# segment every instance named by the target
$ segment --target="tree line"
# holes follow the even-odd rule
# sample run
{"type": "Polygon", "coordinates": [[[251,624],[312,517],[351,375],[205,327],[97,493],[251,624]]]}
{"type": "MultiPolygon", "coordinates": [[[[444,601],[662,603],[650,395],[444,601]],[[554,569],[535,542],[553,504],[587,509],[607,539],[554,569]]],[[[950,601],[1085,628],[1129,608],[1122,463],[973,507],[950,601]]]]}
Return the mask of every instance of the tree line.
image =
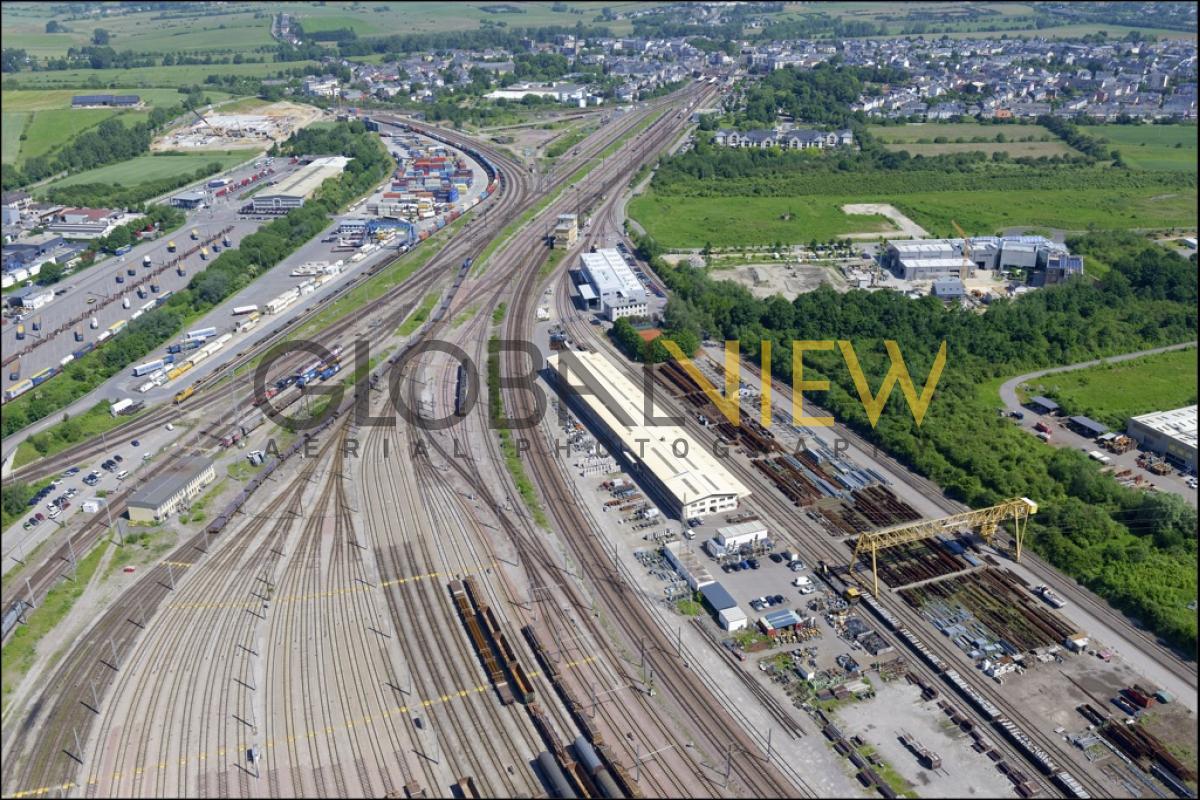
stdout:
{"type": "Polygon", "coordinates": [[[1045,446],[997,414],[998,399],[981,399],[978,386],[990,380],[1039,368],[1195,339],[1197,328],[1197,271],[1194,255],[1191,262],[1129,233],[1102,233],[1074,240],[1079,251],[1103,251],[1111,269],[1100,281],[1081,279],[1034,292],[1017,300],[997,300],[983,313],[950,309],[934,298],[911,299],[895,292],[837,291],[825,287],[788,301],[780,296],[759,300],[742,286],[712,279],[705,269],[666,266],[652,240],[643,239],[640,249],[672,290],[665,326],[700,336],[740,340],[743,354],[757,362],[761,340],[772,341],[772,372],[787,381],[792,375],[792,340],[851,340],[874,392],[891,364],[880,340],[896,340],[919,392],[942,341],[949,351],[946,366],[923,424],[917,427],[906,404],[893,394],[875,428],[868,421],[858,391],[839,353],[806,353],[805,379],[830,379],[830,391],[806,393],[805,397],[943,488],[949,497],[978,508],[1015,496],[1033,497],[1042,508],[1031,524],[1031,544],[1059,568],[1174,643],[1195,650],[1197,616],[1186,607],[1196,596],[1196,511],[1175,495],[1143,493],[1120,485],[1079,452],[1045,446]]]}

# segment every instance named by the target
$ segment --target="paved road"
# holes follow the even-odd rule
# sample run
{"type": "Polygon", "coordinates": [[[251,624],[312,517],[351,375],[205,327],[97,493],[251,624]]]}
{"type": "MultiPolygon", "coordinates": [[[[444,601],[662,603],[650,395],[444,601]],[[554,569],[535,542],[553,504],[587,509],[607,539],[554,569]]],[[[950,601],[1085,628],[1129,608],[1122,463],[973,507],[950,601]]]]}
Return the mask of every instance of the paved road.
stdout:
{"type": "MultiPolygon", "coordinates": [[[[1040,421],[1058,424],[1053,431],[1051,444],[1062,446],[1074,446],[1086,451],[1097,449],[1094,441],[1069,431],[1058,418],[1041,416],[1032,413],[1020,403],[1016,390],[1018,386],[1048,375],[1091,367],[1106,363],[1115,363],[1164,352],[1197,347],[1195,341],[1130,353],[1032,372],[1009,379],[1000,387],[1000,397],[1006,409],[1011,412],[1022,412],[1026,417],[1018,423],[1033,435],[1033,426],[1040,421]]],[[[1194,506],[1198,504],[1196,491],[1188,488],[1182,477],[1175,473],[1164,476],[1155,475],[1138,467],[1136,463],[1138,452],[1134,450],[1124,454],[1112,454],[1112,465],[1119,470],[1132,469],[1145,480],[1161,490],[1178,494],[1194,506]]]]}

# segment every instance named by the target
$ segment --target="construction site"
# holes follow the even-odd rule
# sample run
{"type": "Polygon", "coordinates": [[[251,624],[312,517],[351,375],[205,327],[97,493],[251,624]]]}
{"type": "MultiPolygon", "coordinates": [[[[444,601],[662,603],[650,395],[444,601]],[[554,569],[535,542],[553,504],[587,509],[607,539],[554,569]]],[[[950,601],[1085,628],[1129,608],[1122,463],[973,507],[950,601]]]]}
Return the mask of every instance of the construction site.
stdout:
{"type": "Polygon", "coordinates": [[[249,108],[252,113],[223,113],[212,107],[205,111],[193,112],[191,120],[173,129],[155,141],[151,149],[155,151],[180,151],[187,152],[249,148],[268,148],[277,142],[285,140],[295,132],[320,118],[324,112],[315,107],[287,102],[277,102],[249,108]]]}

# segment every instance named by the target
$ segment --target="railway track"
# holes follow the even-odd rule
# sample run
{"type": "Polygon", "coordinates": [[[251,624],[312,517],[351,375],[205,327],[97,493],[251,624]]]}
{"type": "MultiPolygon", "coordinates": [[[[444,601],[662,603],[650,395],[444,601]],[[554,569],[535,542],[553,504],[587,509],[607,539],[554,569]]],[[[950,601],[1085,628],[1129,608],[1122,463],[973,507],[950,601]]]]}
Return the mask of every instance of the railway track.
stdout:
{"type": "MultiPolygon", "coordinates": [[[[639,601],[599,565],[607,564],[608,557],[594,536],[568,536],[579,563],[630,644],[644,637],[651,643],[647,658],[667,688],[676,696],[690,724],[703,735],[714,752],[719,752],[732,740],[745,752],[753,754],[758,747],[724,711],[713,709],[709,691],[694,674],[668,653],[673,649],[658,626],[646,613],[639,601]]],[[[592,523],[582,514],[559,469],[547,453],[535,447],[529,451],[528,463],[560,530],[587,531],[592,523]]],[[[761,792],[768,796],[794,794],[797,789],[814,794],[796,773],[786,778],[772,765],[748,764],[739,758],[734,771],[747,790],[761,792]]],[[[537,270],[527,270],[515,289],[514,307],[510,312],[505,330],[507,338],[527,340],[530,335],[533,308],[541,297],[538,290],[546,278],[539,278],[537,270]]],[[[534,409],[526,392],[509,394],[505,405],[516,412],[518,418],[532,413],[534,409]]],[[[646,131],[650,138],[646,143],[653,154],[677,134],[669,127],[654,135],[656,124],[646,131]]],[[[507,375],[521,374],[524,365],[511,354],[507,360],[507,375]]],[[[588,194],[590,204],[604,192],[594,190],[588,194]]]]}
{"type": "MultiPolygon", "coordinates": [[[[64,737],[68,735],[68,727],[72,736],[78,728],[66,721],[61,724],[55,724],[51,733],[42,732],[38,739],[43,742],[47,735],[56,739],[55,743],[45,747],[34,744],[32,747],[36,754],[33,758],[25,760],[20,768],[12,766],[16,761],[8,761],[6,765],[5,785],[12,786],[27,785],[41,780],[48,786],[56,781],[49,774],[62,766],[61,763],[51,768],[50,763],[58,760],[54,754],[60,755],[72,752],[61,745],[64,737]]],[[[228,776],[222,772],[217,774],[218,792],[221,796],[228,795],[228,776]]],[[[517,190],[513,196],[523,201],[527,199],[528,187],[517,181],[517,190]]],[[[73,763],[66,766],[65,771],[69,774],[75,773],[76,765],[73,763]]],[[[53,577],[52,570],[43,577],[40,577],[40,582],[47,582],[53,577]]],[[[82,658],[83,649],[74,650],[76,663],[82,658]]],[[[54,699],[43,696],[42,700],[37,704],[40,709],[47,701],[54,699]]],[[[246,778],[239,778],[241,784],[240,789],[246,790],[246,778]]],[[[57,679],[64,676],[57,675],[53,685],[58,686],[65,685],[57,679]]],[[[202,541],[205,534],[198,534],[193,541],[202,541]]],[[[504,223],[502,221],[498,224],[494,223],[488,228],[497,228],[504,223]]],[[[93,526],[96,530],[96,535],[93,540],[99,536],[99,526],[93,526]]],[[[613,135],[620,135],[620,129],[615,129],[613,135]]],[[[496,220],[498,215],[493,215],[491,220],[496,220]]],[[[444,251],[439,257],[448,255],[444,251]]],[[[604,146],[600,143],[596,148],[604,146]]],[[[497,163],[503,163],[502,159],[497,163]]],[[[453,258],[455,253],[449,256],[453,258]]]]}

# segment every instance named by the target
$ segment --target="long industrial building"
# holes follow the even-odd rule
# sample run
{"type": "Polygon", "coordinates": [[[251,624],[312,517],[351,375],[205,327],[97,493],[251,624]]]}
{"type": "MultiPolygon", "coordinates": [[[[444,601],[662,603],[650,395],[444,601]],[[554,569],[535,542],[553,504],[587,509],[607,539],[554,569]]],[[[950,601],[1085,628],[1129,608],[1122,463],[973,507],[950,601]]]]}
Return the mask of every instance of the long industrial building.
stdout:
{"type": "Polygon", "coordinates": [[[252,199],[253,208],[256,213],[282,213],[301,206],[325,180],[341,174],[350,159],[342,156],[330,156],[316,159],[270,190],[258,193],[252,199]]]}
{"type": "Polygon", "coordinates": [[[929,281],[953,277],[964,278],[971,277],[976,269],[1025,270],[1038,273],[1038,278],[1046,283],[1056,283],[1083,272],[1083,257],[1070,255],[1063,246],[1041,236],[1006,236],[947,239],[894,240],[888,242],[883,260],[885,266],[906,280],[929,281]]]}
{"type": "Polygon", "coordinates": [[[1197,467],[1198,405],[1138,416],[1130,419],[1126,432],[1144,448],[1163,455],[1170,461],[1194,471],[1197,467]]]}
{"type": "Polygon", "coordinates": [[[649,315],[646,288],[637,278],[621,254],[615,249],[602,249],[581,255],[581,270],[584,282],[577,286],[581,297],[589,307],[598,307],[608,319],[614,321],[622,317],[639,317],[649,315]]]}
{"type": "MultiPolygon", "coordinates": [[[[663,424],[646,425],[643,391],[602,354],[590,352],[565,351],[548,358],[549,378],[569,405],[591,428],[612,453],[628,462],[631,472],[651,494],[656,494],[666,509],[680,518],[703,517],[736,509],[741,498],[749,495],[750,491],[726,469],[715,455],[680,427],[663,424]]],[[[656,403],[651,413],[657,418],[667,415],[656,403]]]]}

